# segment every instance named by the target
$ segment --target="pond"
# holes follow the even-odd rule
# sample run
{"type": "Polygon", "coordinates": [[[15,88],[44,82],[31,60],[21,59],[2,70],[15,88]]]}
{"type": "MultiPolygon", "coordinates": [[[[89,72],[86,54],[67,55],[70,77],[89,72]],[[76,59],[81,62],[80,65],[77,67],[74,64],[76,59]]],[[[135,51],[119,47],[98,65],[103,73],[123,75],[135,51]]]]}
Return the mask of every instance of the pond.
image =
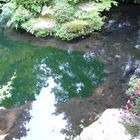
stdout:
{"type": "MultiPolygon", "coordinates": [[[[51,119],[50,117],[51,113],[55,113],[54,105],[58,103],[63,103],[74,97],[81,98],[90,96],[94,91],[98,84],[102,82],[105,76],[103,65],[91,52],[87,53],[83,53],[70,50],[67,51],[54,48],[48,46],[43,48],[39,48],[31,46],[30,44],[26,44],[22,42],[15,42],[6,38],[6,37],[2,36],[0,38],[0,55],[1,59],[0,64],[0,98],[0,105],[9,108],[16,108],[28,103],[30,101],[37,100],[32,103],[32,108],[30,111],[32,117],[31,121],[35,122],[31,126],[31,130],[34,125],[37,125],[36,128],[39,129],[38,124],[41,126],[40,122],[34,120],[35,117],[44,117],[44,119],[40,119],[43,125],[46,121],[46,125],[49,130],[51,126],[49,126],[50,121],[53,122],[53,114],[51,119]],[[33,115],[31,112],[34,112],[33,115]]],[[[46,134],[42,139],[47,138],[46,134]]],[[[38,133],[32,133],[37,135],[38,133]]],[[[54,137],[54,134],[51,135],[54,137]]],[[[56,120],[60,117],[56,118],[56,120]]]]}
{"type": "Polygon", "coordinates": [[[80,133],[82,129],[79,125],[81,124],[85,126],[93,122],[95,117],[106,109],[116,107],[121,107],[125,104],[126,100],[125,92],[130,75],[129,73],[124,76],[125,67],[128,63],[131,57],[132,65],[140,60],[140,51],[138,46],[140,43],[139,19],[138,14],[140,12],[139,7],[125,5],[125,7],[120,5],[119,9],[115,8],[108,14],[108,21],[103,32],[93,37],[89,37],[82,40],[71,42],[62,42],[58,40],[50,38],[50,39],[35,38],[27,33],[21,32],[12,32],[7,29],[5,33],[0,35],[0,106],[4,106],[6,109],[4,113],[0,116],[0,128],[3,128],[4,132],[9,133],[6,139],[36,140],[53,139],[51,140],[59,139],[57,140],[69,139],[65,137],[75,136],[80,133]]]}

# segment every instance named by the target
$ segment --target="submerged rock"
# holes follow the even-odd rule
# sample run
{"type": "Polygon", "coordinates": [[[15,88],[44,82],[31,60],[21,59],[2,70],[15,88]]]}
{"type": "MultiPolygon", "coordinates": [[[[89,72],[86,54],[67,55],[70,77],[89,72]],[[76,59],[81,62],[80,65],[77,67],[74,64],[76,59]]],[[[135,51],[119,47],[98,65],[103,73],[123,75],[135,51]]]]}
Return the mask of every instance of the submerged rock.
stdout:
{"type": "Polygon", "coordinates": [[[128,111],[127,114],[124,110],[120,109],[107,109],[97,121],[92,124],[88,127],[84,129],[80,135],[80,140],[128,140],[132,139],[135,140],[139,140],[140,138],[139,130],[140,126],[140,124],[138,120],[130,113],[128,111]],[[136,131],[133,131],[134,129],[136,131]],[[131,128],[133,129],[129,129],[130,128],[131,128]],[[131,131],[129,130],[133,130],[131,131]]]}
{"type": "Polygon", "coordinates": [[[128,76],[130,74],[134,73],[135,69],[134,65],[133,67],[132,57],[130,56],[128,56],[128,60],[125,66],[123,76],[122,77],[128,76]]]}
{"type": "Polygon", "coordinates": [[[138,44],[133,47],[139,50],[140,49],[140,45],[138,44]]]}

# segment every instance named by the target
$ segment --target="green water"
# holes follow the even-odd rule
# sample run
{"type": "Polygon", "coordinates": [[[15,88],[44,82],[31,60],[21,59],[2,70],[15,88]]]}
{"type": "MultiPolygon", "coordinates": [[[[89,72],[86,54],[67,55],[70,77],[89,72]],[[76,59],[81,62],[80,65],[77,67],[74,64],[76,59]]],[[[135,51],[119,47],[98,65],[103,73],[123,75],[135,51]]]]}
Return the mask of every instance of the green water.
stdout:
{"type": "Polygon", "coordinates": [[[48,85],[46,82],[49,77],[52,77],[57,84],[58,85],[54,88],[52,90],[55,95],[56,102],[64,102],[73,97],[86,97],[91,95],[94,91],[98,84],[102,81],[104,77],[103,66],[98,60],[98,59],[93,56],[84,57],[85,55],[83,53],[77,52],[68,53],[67,51],[58,49],[51,47],[38,48],[26,43],[20,42],[16,42],[9,40],[2,36],[0,36],[0,106],[4,106],[10,108],[16,107],[26,103],[27,101],[34,100],[36,95],[40,93],[41,88],[48,85]]]}

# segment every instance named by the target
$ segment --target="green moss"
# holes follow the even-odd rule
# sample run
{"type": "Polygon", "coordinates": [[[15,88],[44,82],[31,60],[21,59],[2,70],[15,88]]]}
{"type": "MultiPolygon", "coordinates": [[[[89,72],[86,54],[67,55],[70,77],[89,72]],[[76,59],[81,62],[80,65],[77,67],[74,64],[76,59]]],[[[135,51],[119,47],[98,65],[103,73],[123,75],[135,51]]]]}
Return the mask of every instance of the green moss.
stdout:
{"type": "Polygon", "coordinates": [[[131,134],[132,137],[134,137],[138,136],[140,131],[140,127],[136,125],[128,124],[124,124],[124,126],[126,130],[129,134],[131,134]]]}
{"type": "Polygon", "coordinates": [[[62,25],[58,25],[54,30],[54,35],[57,37],[61,38],[63,40],[71,40],[76,38],[83,37],[90,34],[94,33],[97,28],[99,29],[97,30],[101,29],[101,22],[99,21],[95,21],[95,22],[88,20],[73,20],[75,21],[68,22],[62,25]],[[98,26],[95,25],[99,24],[98,25],[98,26]]]}

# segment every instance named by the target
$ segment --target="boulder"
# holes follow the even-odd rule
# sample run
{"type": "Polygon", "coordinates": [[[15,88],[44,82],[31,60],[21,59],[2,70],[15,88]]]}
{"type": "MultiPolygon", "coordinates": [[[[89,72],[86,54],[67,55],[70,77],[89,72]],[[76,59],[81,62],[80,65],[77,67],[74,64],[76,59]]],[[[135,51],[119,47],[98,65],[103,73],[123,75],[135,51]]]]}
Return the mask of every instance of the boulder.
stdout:
{"type": "Polygon", "coordinates": [[[88,3],[83,3],[78,5],[78,9],[84,12],[89,12],[98,11],[99,9],[99,7],[97,3],[93,2],[86,2],[88,3]]]}
{"type": "Polygon", "coordinates": [[[32,20],[34,30],[45,29],[52,30],[53,29],[55,25],[55,21],[52,19],[38,18],[32,20]]]}
{"type": "Polygon", "coordinates": [[[80,140],[133,140],[140,140],[139,130],[140,126],[139,120],[130,113],[125,111],[121,109],[107,109],[97,121],[92,124],[88,127],[84,129],[83,130],[80,135],[80,140]]]}

